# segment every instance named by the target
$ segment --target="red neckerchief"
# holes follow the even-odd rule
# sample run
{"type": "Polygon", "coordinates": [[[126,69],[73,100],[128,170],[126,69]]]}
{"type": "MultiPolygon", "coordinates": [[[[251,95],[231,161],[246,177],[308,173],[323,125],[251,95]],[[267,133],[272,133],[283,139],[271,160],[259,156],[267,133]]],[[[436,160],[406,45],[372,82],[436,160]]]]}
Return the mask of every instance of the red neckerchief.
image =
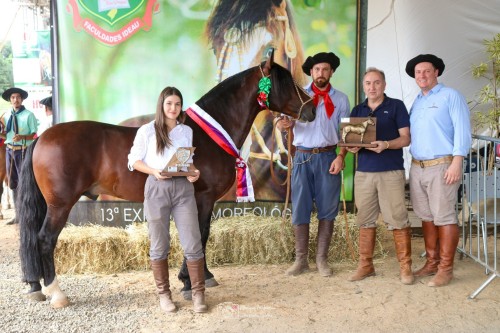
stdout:
{"type": "Polygon", "coordinates": [[[324,102],[326,111],[328,118],[331,118],[332,114],[334,113],[335,107],[329,95],[329,92],[331,88],[331,84],[329,82],[328,85],[324,91],[323,91],[318,88],[313,84],[311,85],[312,89],[315,94],[313,98],[313,102],[315,106],[317,106],[319,102],[319,97],[323,97],[324,102]]]}

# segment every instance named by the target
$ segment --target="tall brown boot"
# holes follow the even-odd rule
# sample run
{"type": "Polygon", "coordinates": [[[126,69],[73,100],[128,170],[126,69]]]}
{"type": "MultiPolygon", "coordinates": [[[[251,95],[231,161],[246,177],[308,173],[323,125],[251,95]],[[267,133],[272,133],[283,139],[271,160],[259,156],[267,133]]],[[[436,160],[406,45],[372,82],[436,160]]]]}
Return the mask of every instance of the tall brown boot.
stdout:
{"type": "Polygon", "coordinates": [[[193,311],[199,313],[203,313],[207,312],[208,308],[205,302],[205,288],[204,265],[204,258],[201,258],[197,260],[188,260],[186,261],[190,279],[191,283],[193,306],[193,311]]]}
{"type": "Polygon", "coordinates": [[[295,243],[295,248],[296,256],[294,264],[286,271],[286,275],[290,275],[295,276],[303,273],[309,270],[308,256],[309,236],[309,224],[294,225],[295,243]]]}
{"type": "Polygon", "coordinates": [[[332,276],[332,271],[327,262],[329,248],[332,237],[334,226],[334,221],[320,220],[318,226],[317,248],[316,261],[317,266],[319,274],[324,277],[332,276]]]}
{"type": "Polygon", "coordinates": [[[430,276],[436,274],[438,265],[440,260],[439,247],[439,239],[438,228],[435,226],[433,221],[422,221],[422,227],[424,238],[425,247],[426,255],[426,262],[424,266],[420,269],[414,272],[414,277],[421,277],[430,276]]]}
{"type": "Polygon", "coordinates": [[[412,273],[411,267],[412,263],[411,254],[411,229],[410,227],[402,229],[397,229],[393,230],[393,234],[394,238],[397,257],[400,264],[400,278],[402,283],[406,285],[411,285],[414,281],[414,277],[412,273]]]}
{"type": "Polygon", "coordinates": [[[438,227],[440,252],[440,261],[436,275],[429,281],[428,286],[435,287],[445,286],[453,279],[453,270],[454,258],[459,239],[459,230],[457,224],[449,224],[451,225],[440,226],[438,227]]]}
{"type": "Polygon", "coordinates": [[[171,313],[176,311],[177,309],[171,298],[171,292],[169,288],[169,278],[168,263],[168,259],[161,260],[151,260],[151,266],[152,270],[159,297],[161,310],[167,313],[171,313]]]}
{"type": "Polygon", "coordinates": [[[376,228],[360,228],[359,235],[359,262],[357,270],[347,281],[358,281],[370,276],[375,276],[375,270],[373,264],[373,256],[375,244],[376,234],[376,228]]]}

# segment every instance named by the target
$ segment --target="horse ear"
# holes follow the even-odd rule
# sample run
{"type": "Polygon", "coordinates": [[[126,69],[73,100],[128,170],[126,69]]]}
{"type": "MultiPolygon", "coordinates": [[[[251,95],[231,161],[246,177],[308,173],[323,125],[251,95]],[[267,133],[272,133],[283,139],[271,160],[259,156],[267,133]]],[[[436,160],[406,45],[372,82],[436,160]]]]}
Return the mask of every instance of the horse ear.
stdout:
{"type": "Polygon", "coordinates": [[[272,48],[271,53],[264,66],[263,71],[266,76],[270,74],[270,72],[271,68],[274,63],[274,48],[273,50],[272,48]]]}

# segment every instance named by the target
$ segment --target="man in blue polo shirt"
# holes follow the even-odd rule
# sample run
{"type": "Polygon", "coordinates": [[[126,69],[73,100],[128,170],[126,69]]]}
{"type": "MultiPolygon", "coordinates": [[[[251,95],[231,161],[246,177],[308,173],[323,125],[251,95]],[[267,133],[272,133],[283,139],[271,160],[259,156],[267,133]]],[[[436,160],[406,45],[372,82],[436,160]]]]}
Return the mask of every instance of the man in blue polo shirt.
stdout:
{"type": "MultiPolygon", "coordinates": [[[[6,168],[9,188],[13,191],[14,202],[17,197],[17,187],[19,180],[19,174],[20,172],[25,150],[32,142],[37,130],[37,120],[34,114],[23,106],[23,101],[28,97],[28,93],[24,90],[19,88],[13,87],[4,91],[2,95],[3,99],[11,103],[12,107],[11,111],[4,114],[0,120],[4,129],[6,147],[6,168]]],[[[11,224],[18,223],[15,218],[6,223],[11,224]]]]}
{"type": "Polygon", "coordinates": [[[409,115],[404,103],[400,100],[387,97],[384,92],[386,85],[384,72],[371,66],[364,74],[363,84],[366,100],[352,109],[351,117],[376,117],[376,141],[370,143],[377,145],[373,148],[365,148],[351,147],[347,149],[350,153],[358,153],[358,160],[354,188],[355,200],[358,211],[356,222],[360,228],[359,239],[359,264],[356,272],[350,277],[348,281],[357,281],[376,274],[373,264],[373,257],[376,235],[376,222],[380,213],[389,229],[393,231],[397,257],[400,264],[400,279],[403,284],[412,284],[414,279],[411,269],[411,231],[405,201],[405,177],[403,153],[402,147],[408,146],[410,142],[409,115]]]}

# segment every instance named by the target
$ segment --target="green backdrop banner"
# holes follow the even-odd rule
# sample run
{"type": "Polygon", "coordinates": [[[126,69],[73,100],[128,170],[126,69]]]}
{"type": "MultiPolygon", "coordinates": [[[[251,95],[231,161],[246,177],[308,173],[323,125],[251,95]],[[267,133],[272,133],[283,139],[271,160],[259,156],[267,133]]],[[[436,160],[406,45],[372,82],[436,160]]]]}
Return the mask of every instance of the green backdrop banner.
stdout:
{"type": "MultiPolygon", "coordinates": [[[[209,0],[189,1],[167,0],[62,0],[57,2],[58,82],[60,121],[93,120],[109,123],[138,126],[150,119],[155,111],[158,94],[166,86],[175,86],[183,92],[185,107],[195,102],[215,85],[227,77],[265,60],[271,49],[275,49],[275,61],[290,69],[297,81],[305,85],[308,79],[300,69],[305,57],[324,51],[333,51],[341,58],[341,64],[332,78],[333,86],[347,94],[354,106],[356,55],[356,26],[357,0],[209,0]]],[[[284,201],[286,188],[272,183],[269,170],[269,155],[272,144],[270,114],[261,113],[244,148],[256,189],[256,200],[284,201]]],[[[352,158],[348,158],[345,173],[346,200],[352,200],[352,158]]],[[[278,176],[284,179],[286,172],[286,154],[282,154],[282,161],[273,164],[278,176]]],[[[234,200],[234,193],[230,193],[221,200],[228,201],[234,200]]]]}

